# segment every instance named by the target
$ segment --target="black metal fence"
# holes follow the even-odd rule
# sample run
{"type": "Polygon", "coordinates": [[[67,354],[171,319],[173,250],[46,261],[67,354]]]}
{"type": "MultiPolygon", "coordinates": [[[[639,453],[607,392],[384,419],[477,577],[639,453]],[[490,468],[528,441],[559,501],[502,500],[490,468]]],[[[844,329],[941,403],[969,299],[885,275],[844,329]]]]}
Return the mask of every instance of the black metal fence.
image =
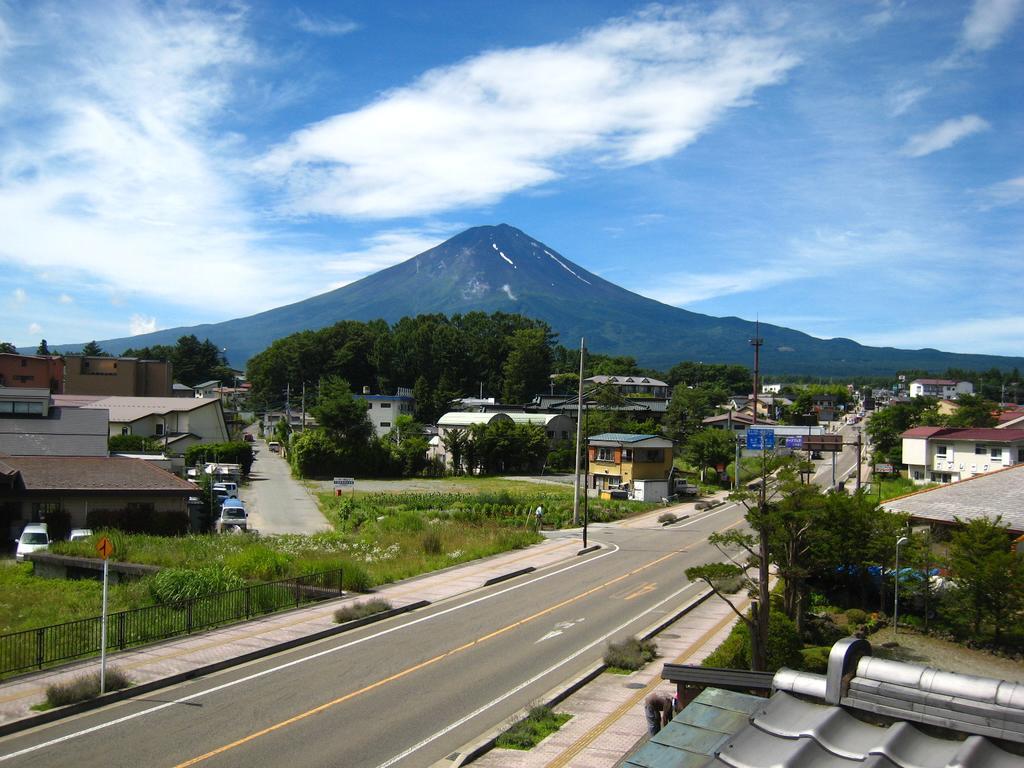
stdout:
{"type": "MultiPolygon", "coordinates": [[[[340,596],[342,592],[342,570],[338,569],[291,579],[258,584],[170,604],[162,604],[108,614],[107,651],[118,650],[241,620],[340,596]]],[[[60,624],[46,626],[0,636],[0,675],[48,665],[57,662],[100,653],[102,617],[98,616],[60,624]]]]}

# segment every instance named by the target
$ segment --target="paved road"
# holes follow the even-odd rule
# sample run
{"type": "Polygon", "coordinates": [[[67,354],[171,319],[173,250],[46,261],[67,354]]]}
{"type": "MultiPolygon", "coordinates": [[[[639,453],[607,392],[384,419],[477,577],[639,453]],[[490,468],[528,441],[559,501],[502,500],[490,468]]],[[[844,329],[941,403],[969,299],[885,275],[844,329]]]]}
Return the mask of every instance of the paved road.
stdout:
{"type": "Polygon", "coordinates": [[[742,510],[730,504],[666,529],[657,524],[652,513],[648,526],[592,526],[592,539],[607,544],[603,550],[335,638],[65,721],[0,740],[0,764],[54,766],[257,766],[428,766],[532,702],[556,684],[599,660],[608,640],[634,635],[665,616],[699,590],[682,576],[686,567],[712,559],[716,553],[706,543],[707,534],[738,524],[742,510]]]}
{"type": "Polygon", "coordinates": [[[329,528],[314,499],[304,486],[292,477],[288,463],[276,453],[269,452],[265,441],[258,441],[253,445],[257,450],[257,455],[251,470],[249,485],[241,488],[239,495],[245,503],[250,515],[250,526],[264,534],[297,533],[309,534],[329,528]]]}

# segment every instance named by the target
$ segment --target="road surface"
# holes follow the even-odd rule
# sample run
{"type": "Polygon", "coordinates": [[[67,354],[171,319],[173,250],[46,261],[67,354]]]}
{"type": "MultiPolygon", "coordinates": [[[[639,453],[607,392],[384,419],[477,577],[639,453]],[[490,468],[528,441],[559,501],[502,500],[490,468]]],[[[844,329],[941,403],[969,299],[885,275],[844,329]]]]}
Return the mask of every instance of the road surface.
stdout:
{"type": "Polygon", "coordinates": [[[250,473],[249,484],[240,489],[239,496],[245,502],[249,515],[249,526],[264,535],[287,533],[308,534],[330,529],[315,501],[306,487],[292,477],[288,463],[278,454],[270,452],[265,441],[258,441],[254,444],[257,454],[250,473]]]}

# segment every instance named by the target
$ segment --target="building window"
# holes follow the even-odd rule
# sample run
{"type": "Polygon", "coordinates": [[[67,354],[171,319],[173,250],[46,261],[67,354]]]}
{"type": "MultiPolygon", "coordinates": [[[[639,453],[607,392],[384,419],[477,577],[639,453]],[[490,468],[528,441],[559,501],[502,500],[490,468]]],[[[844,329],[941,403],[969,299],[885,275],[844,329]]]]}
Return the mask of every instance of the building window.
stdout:
{"type": "Polygon", "coordinates": [[[391,423],[389,422],[381,422],[380,425],[381,428],[389,428],[391,427],[391,423]]]}
{"type": "Polygon", "coordinates": [[[130,435],[131,433],[130,427],[124,425],[121,429],[121,434],[124,435],[130,435]]]}
{"type": "Polygon", "coordinates": [[[381,402],[380,404],[380,408],[385,408],[390,409],[391,407],[391,403],[389,402],[381,402]]]}
{"type": "Polygon", "coordinates": [[[658,463],[663,461],[664,452],[663,449],[644,449],[641,453],[640,461],[647,463],[658,463]]]}
{"type": "Polygon", "coordinates": [[[939,457],[945,458],[947,454],[947,445],[936,445],[936,455],[939,457]]]}
{"type": "Polygon", "coordinates": [[[987,447],[983,444],[976,444],[975,447],[975,451],[974,451],[976,455],[986,455],[987,451],[987,447]]]}
{"type": "Polygon", "coordinates": [[[990,449],[990,454],[993,459],[1001,459],[1002,455],[1002,448],[994,447],[990,449]]]}
{"type": "Polygon", "coordinates": [[[155,426],[155,434],[158,436],[163,436],[165,427],[163,423],[157,423],[155,426]]]}
{"type": "Polygon", "coordinates": [[[916,480],[922,480],[924,476],[924,473],[920,470],[914,470],[913,473],[913,479],[916,480]]]}
{"type": "Polygon", "coordinates": [[[599,461],[614,461],[614,450],[610,447],[597,447],[596,460],[599,461]]]}
{"type": "Polygon", "coordinates": [[[1018,448],[1017,457],[1017,463],[1024,462],[1024,448],[1018,448]]]}

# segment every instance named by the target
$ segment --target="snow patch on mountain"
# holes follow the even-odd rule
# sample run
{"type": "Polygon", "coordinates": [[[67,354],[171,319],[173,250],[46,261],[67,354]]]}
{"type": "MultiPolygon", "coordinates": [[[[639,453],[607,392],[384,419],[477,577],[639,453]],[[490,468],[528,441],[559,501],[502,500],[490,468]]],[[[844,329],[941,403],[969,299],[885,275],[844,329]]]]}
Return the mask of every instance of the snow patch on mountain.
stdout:
{"type": "Polygon", "coordinates": [[[544,252],[564,269],[575,277],[588,285],[592,284],[587,280],[576,273],[547,249],[544,249],[544,252]]]}
{"type": "Polygon", "coordinates": [[[513,293],[510,284],[503,284],[501,288],[504,293],[513,301],[517,301],[517,297],[513,293]]]}
{"type": "Polygon", "coordinates": [[[504,259],[506,262],[514,267],[516,266],[512,260],[508,257],[501,251],[499,250],[498,252],[502,259],[504,259]]]}

